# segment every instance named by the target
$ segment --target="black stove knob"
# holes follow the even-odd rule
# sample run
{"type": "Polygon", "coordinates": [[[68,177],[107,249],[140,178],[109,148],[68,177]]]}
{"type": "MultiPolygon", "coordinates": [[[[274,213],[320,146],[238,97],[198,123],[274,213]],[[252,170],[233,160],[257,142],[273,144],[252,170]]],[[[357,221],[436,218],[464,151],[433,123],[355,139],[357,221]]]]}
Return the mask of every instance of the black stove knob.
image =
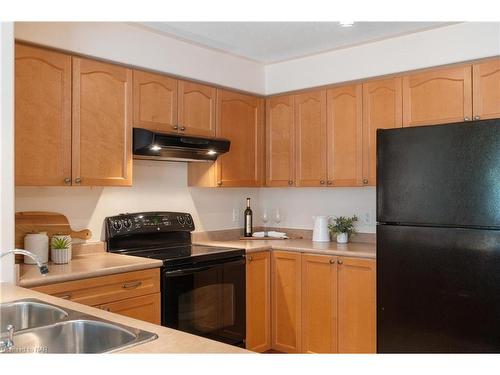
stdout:
{"type": "Polygon", "coordinates": [[[177,219],[180,225],[183,226],[184,226],[186,222],[184,217],[182,216],[178,216],[177,219]]]}
{"type": "Polygon", "coordinates": [[[116,230],[120,230],[122,226],[121,220],[114,220],[112,224],[112,227],[116,230]]]}
{"type": "Polygon", "coordinates": [[[186,215],[186,222],[188,225],[192,225],[193,224],[192,217],[190,215],[186,215]]]}
{"type": "Polygon", "coordinates": [[[123,221],[123,225],[126,229],[130,229],[132,227],[132,223],[131,219],[127,219],[123,221]]]}

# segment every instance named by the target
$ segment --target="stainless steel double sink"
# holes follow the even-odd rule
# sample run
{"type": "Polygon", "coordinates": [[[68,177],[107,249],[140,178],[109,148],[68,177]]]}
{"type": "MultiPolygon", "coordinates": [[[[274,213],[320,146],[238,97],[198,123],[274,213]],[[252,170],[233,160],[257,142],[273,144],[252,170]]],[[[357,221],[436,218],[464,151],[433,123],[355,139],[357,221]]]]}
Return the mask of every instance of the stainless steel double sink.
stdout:
{"type": "Polygon", "coordinates": [[[158,338],[154,333],[119,324],[73,310],[59,307],[36,299],[24,299],[7,303],[0,304],[0,312],[1,338],[4,342],[9,339],[8,325],[12,326],[14,331],[12,338],[12,345],[2,352],[7,353],[109,353],[147,342],[158,338]]]}

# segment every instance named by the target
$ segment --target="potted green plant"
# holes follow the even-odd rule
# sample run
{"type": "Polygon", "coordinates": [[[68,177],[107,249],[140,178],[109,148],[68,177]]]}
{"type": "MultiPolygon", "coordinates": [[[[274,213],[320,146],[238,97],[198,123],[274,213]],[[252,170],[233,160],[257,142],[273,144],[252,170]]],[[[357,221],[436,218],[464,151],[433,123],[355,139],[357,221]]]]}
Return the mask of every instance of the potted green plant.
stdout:
{"type": "Polygon", "coordinates": [[[67,235],[54,235],[51,239],[51,259],[53,263],[60,264],[64,264],[69,263],[72,257],[72,250],[71,237],[67,235]]]}
{"type": "Polygon", "coordinates": [[[358,219],[356,215],[350,217],[346,217],[342,216],[334,218],[333,223],[328,226],[329,230],[331,234],[336,236],[337,243],[347,243],[349,239],[349,236],[355,233],[354,224],[358,219]]]}

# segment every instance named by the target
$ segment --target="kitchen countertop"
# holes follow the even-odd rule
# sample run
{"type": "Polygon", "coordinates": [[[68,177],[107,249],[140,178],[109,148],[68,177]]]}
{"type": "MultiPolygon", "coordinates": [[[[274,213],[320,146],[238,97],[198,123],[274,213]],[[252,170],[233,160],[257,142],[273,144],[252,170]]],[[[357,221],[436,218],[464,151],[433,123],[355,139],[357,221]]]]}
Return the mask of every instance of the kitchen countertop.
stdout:
{"type": "Polygon", "coordinates": [[[67,264],[58,264],[48,263],[49,273],[45,275],[40,274],[38,268],[34,265],[20,264],[20,273],[19,286],[28,288],[42,285],[82,279],[145,269],[161,267],[163,262],[160,260],[130,256],[105,252],[77,255],[67,264]]]}
{"type": "Polygon", "coordinates": [[[244,349],[228,345],[222,343],[161,326],[98,309],[23,288],[6,283],[0,283],[0,303],[27,298],[35,298],[61,307],[78,311],[117,323],[140,329],[158,334],[158,339],[116,352],[129,354],[138,353],[227,353],[243,354],[251,352],[244,349]]]}
{"type": "Polygon", "coordinates": [[[311,253],[336,256],[341,256],[376,259],[376,244],[372,243],[351,242],[347,244],[338,244],[335,242],[320,243],[305,239],[289,239],[287,240],[247,240],[225,241],[195,241],[196,244],[216,246],[244,248],[249,253],[266,250],[280,250],[311,253]]]}

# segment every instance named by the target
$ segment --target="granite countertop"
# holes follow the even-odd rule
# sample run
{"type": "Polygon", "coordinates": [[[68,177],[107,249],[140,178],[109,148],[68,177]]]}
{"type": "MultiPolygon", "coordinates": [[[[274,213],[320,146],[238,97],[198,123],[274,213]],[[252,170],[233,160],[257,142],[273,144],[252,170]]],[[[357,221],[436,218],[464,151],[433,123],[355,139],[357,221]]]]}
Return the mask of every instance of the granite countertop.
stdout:
{"type": "Polygon", "coordinates": [[[140,329],[158,334],[158,339],[116,352],[129,354],[136,353],[232,353],[246,354],[251,352],[244,349],[232,346],[176,330],[109,312],[99,309],[73,302],[23,288],[7,283],[0,283],[0,303],[29,298],[35,298],[61,307],[78,311],[117,323],[140,329]]]}
{"type": "Polygon", "coordinates": [[[163,262],[160,260],[130,256],[105,252],[77,255],[67,264],[58,264],[48,263],[49,273],[45,275],[40,274],[38,268],[34,265],[30,265],[20,264],[20,276],[18,284],[19,286],[28,288],[42,285],[82,279],[145,269],[161,267],[163,262]]]}
{"type": "Polygon", "coordinates": [[[216,246],[244,248],[248,253],[266,250],[280,250],[310,253],[328,255],[352,257],[376,259],[376,244],[372,243],[351,242],[347,244],[338,244],[335,242],[330,242],[320,243],[305,239],[289,239],[287,240],[246,240],[224,241],[195,241],[196,244],[216,246]]]}

